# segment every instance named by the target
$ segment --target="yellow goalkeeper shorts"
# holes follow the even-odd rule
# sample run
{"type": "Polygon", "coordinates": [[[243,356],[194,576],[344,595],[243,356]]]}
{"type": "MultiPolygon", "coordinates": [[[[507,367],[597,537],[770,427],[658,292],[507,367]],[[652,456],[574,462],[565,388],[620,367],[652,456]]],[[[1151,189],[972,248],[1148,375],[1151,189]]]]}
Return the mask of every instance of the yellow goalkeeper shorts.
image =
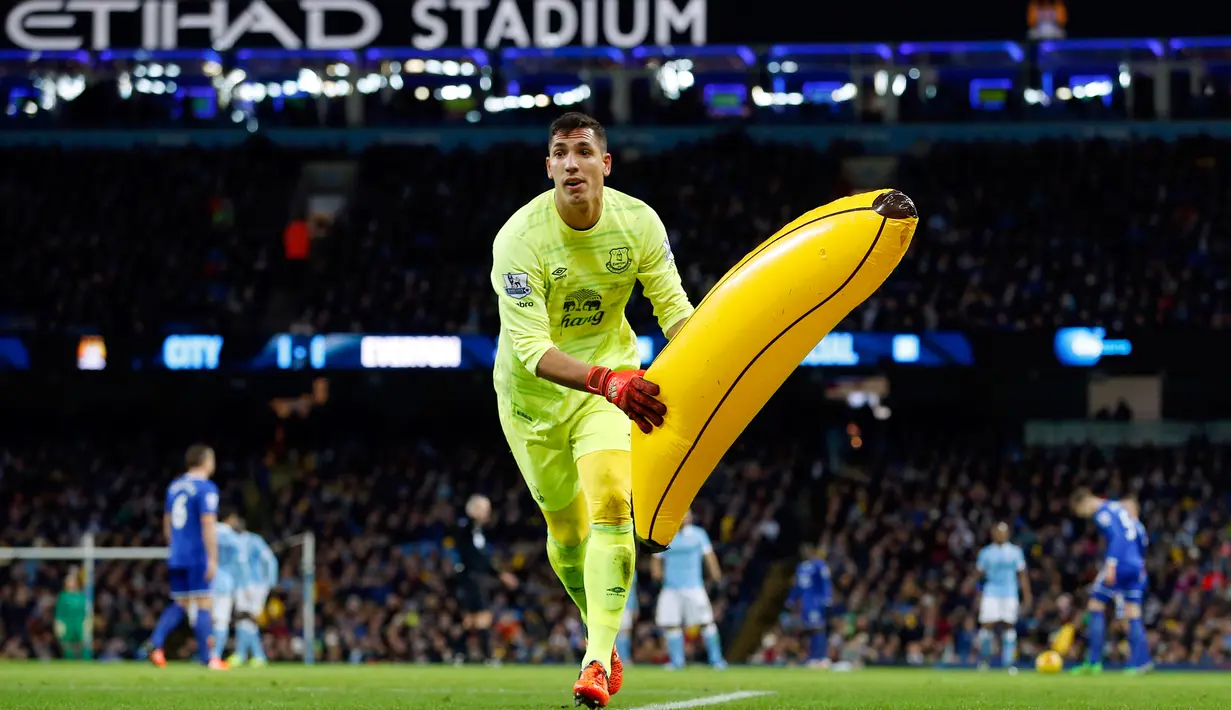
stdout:
{"type": "Polygon", "coordinates": [[[561,510],[569,506],[582,491],[576,461],[587,454],[606,450],[631,451],[631,422],[625,414],[602,397],[578,392],[569,395],[556,410],[562,415],[560,419],[548,421],[535,417],[515,404],[510,397],[502,393],[497,395],[501,426],[517,465],[540,509],[550,512],[561,510]]]}

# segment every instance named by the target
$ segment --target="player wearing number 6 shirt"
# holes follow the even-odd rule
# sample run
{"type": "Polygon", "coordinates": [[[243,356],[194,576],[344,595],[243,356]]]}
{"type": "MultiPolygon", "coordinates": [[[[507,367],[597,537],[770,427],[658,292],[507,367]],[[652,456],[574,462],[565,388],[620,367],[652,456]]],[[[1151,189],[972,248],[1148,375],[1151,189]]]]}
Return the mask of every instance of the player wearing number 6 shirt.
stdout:
{"type": "Polygon", "coordinates": [[[171,483],[167,490],[163,526],[169,545],[168,575],[173,603],[166,608],[158,620],[150,641],[153,648],[149,659],[159,667],[167,665],[163,648],[167,636],[185,617],[187,611],[196,610],[193,622],[200,661],[216,669],[225,669],[225,664],[212,662],[210,658],[211,611],[212,607],[210,585],[218,567],[218,553],[216,531],[219,496],[217,487],[210,479],[215,469],[215,454],[211,447],[198,444],[189,447],[185,456],[186,472],[171,483]]]}
{"type": "Polygon", "coordinates": [[[666,408],[656,398],[658,387],[643,378],[635,335],[623,313],[636,282],[640,282],[668,339],[694,310],[682,288],[663,222],[646,203],[603,185],[613,165],[601,123],[580,113],[567,113],[551,124],[545,168],[555,187],[530,201],[509,219],[494,239],[491,281],[497,297],[501,328],[493,376],[500,421],[516,463],[544,514],[548,530],[548,559],[587,623],[588,645],[574,693],[575,702],[601,708],[622,683],[622,666],[613,648],[632,581],[635,554],[631,515],[631,420],[646,433],[662,423],[666,408]]]}
{"type": "Polygon", "coordinates": [[[1134,672],[1148,661],[1148,651],[1141,611],[1146,581],[1144,560],[1145,530],[1135,515],[1135,502],[1129,506],[1095,496],[1087,489],[1082,488],[1072,493],[1071,502],[1076,515],[1093,520],[1106,541],[1106,558],[1092,587],[1088,607],[1088,644],[1086,661],[1073,673],[1086,674],[1101,672],[1106,630],[1106,607],[1119,595],[1123,600],[1123,612],[1129,623],[1129,643],[1132,655],[1127,667],[1134,672]]]}

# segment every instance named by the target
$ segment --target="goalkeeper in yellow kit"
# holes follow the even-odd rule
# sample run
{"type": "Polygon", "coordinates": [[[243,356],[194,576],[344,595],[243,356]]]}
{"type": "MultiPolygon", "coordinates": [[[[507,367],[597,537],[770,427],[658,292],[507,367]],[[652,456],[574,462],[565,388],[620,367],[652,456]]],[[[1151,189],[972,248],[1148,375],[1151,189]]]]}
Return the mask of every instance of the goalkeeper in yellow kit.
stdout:
{"type": "Polygon", "coordinates": [[[659,388],[643,378],[635,336],[623,312],[636,281],[640,281],[666,337],[673,337],[693,310],[682,288],[663,223],[647,204],[603,185],[612,168],[601,123],[581,113],[566,113],[551,124],[546,169],[555,187],[530,201],[509,219],[494,240],[492,282],[498,298],[501,329],[493,377],[502,427],[520,471],[547,520],[547,557],[580,611],[588,629],[588,647],[574,691],[575,703],[602,708],[622,684],[622,666],[614,647],[634,570],[635,546],[631,514],[631,420],[645,432],[662,423],[665,407],[655,399],[659,388]]]}

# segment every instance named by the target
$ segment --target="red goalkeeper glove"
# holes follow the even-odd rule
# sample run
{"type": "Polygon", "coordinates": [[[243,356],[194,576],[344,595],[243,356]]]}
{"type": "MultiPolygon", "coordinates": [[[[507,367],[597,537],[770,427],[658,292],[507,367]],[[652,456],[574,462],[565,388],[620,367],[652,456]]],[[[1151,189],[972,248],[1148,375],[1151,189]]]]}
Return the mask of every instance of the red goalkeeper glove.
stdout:
{"type": "Polygon", "coordinates": [[[667,407],[655,398],[659,393],[659,386],[643,378],[646,370],[627,370],[613,371],[605,367],[593,366],[586,379],[586,391],[602,396],[622,410],[645,433],[650,433],[655,426],[662,426],[667,407]]]}

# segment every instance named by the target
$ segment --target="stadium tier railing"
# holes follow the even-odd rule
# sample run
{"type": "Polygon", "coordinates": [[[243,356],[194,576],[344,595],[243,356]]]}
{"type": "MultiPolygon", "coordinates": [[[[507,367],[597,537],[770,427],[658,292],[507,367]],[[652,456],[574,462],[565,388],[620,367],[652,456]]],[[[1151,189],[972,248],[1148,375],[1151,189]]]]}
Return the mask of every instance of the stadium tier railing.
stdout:
{"type": "Polygon", "coordinates": [[[1231,443],[1231,420],[1220,420],[1197,422],[1161,420],[1157,421],[1044,420],[1030,420],[1024,426],[1025,444],[1033,446],[1066,446],[1091,444],[1102,447],[1153,445],[1170,447],[1181,446],[1192,439],[1199,438],[1218,444],[1231,443]]]}
{"type": "MultiPolygon", "coordinates": [[[[1099,138],[1108,140],[1153,139],[1172,141],[1185,137],[1202,135],[1224,139],[1231,135],[1231,122],[1218,120],[1153,121],[1102,121],[1014,122],[992,123],[843,124],[792,126],[750,126],[743,131],[755,141],[824,147],[838,140],[863,143],[871,153],[896,153],[912,150],[920,142],[1034,141],[1050,139],[1099,138]]],[[[288,147],[307,148],[343,146],[354,153],[374,146],[408,144],[433,145],[447,151],[463,147],[479,150],[506,143],[537,143],[541,127],[437,126],[419,129],[351,128],[328,129],[270,128],[261,134],[276,144],[288,147]]],[[[0,130],[0,147],[58,146],[66,148],[130,149],[139,145],[195,145],[207,148],[236,146],[251,138],[251,133],[239,124],[232,130],[222,129],[0,130]]],[[[720,137],[729,132],[730,126],[718,124],[701,126],[612,127],[610,144],[651,152],[720,137]]]]}
{"type": "MultiPolygon", "coordinates": [[[[95,585],[95,566],[98,561],[131,561],[166,560],[170,552],[167,547],[100,547],[95,545],[93,535],[88,533],[82,537],[81,545],[77,547],[0,547],[0,562],[25,561],[72,561],[81,563],[83,570],[83,590],[87,599],[84,643],[87,648],[93,648],[95,585]]],[[[315,536],[310,532],[293,536],[275,543],[275,547],[285,549],[301,545],[301,570],[302,596],[303,660],[305,664],[314,664],[315,656],[315,536]]]]}

